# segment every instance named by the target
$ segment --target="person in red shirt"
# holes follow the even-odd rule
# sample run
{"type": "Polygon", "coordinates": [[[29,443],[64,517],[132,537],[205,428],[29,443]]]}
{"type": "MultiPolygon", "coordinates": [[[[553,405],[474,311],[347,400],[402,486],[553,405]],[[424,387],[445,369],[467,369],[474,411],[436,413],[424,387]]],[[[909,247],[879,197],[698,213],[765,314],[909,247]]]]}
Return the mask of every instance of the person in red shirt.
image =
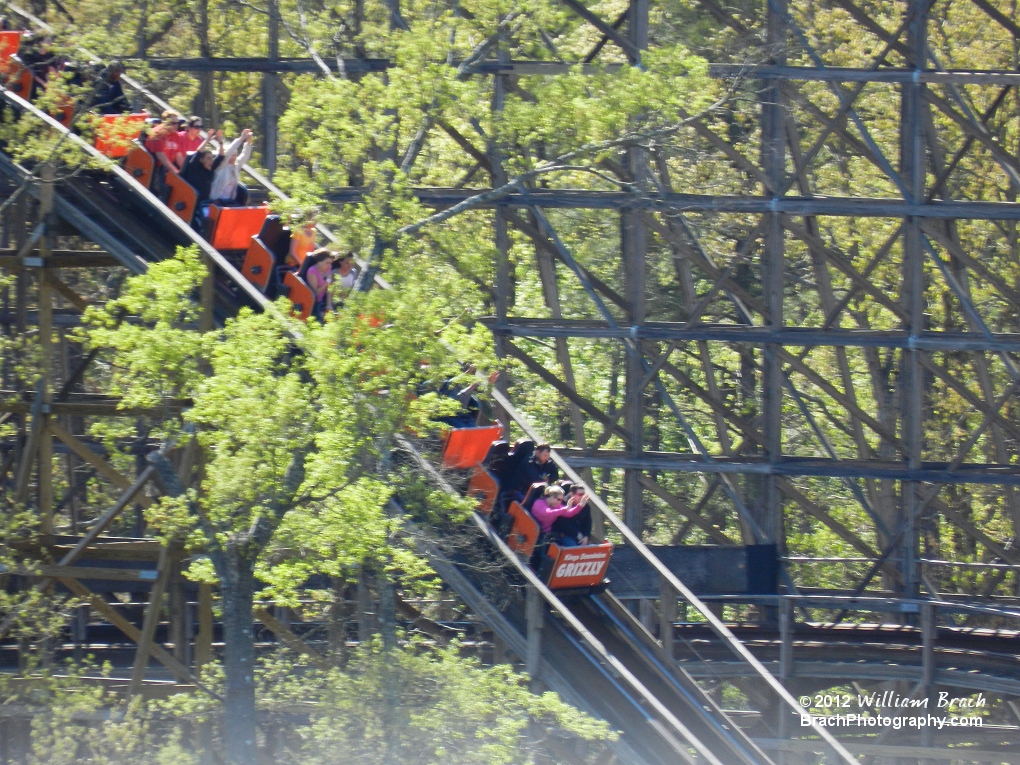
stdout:
{"type": "Polygon", "coordinates": [[[203,143],[203,138],[201,132],[203,125],[201,118],[197,116],[192,116],[187,120],[185,129],[177,133],[176,139],[177,143],[179,156],[175,162],[179,168],[183,169],[184,163],[189,155],[197,150],[203,143]]]}
{"type": "Polygon", "coordinates": [[[170,112],[163,112],[163,123],[154,130],[145,142],[145,148],[154,155],[158,166],[168,173],[179,174],[180,168],[175,162],[178,153],[177,128],[178,114],[170,112]]]}

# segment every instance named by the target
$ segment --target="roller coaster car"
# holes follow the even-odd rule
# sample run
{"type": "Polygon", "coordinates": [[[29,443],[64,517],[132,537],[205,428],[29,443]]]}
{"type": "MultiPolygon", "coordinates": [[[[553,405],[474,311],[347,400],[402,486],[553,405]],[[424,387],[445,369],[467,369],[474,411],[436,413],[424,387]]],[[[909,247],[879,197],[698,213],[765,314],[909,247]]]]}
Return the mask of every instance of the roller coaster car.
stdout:
{"type": "Polygon", "coordinates": [[[514,520],[506,541],[508,546],[512,550],[527,558],[531,557],[540,534],[540,528],[536,520],[517,502],[512,502],[506,513],[514,520]]]}
{"type": "Polygon", "coordinates": [[[479,465],[473,469],[467,488],[467,497],[477,500],[476,511],[486,516],[491,513],[499,493],[499,487],[498,482],[490,472],[479,465]]]}
{"type": "Polygon", "coordinates": [[[111,158],[124,158],[132,151],[132,142],[138,138],[145,125],[145,121],[148,115],[143,113],[124,115],[103,115],[96,131],[95,145],[96,150],[111,158]]]}
{"type": "Polygon", "coordinates": [[[146,188],[150,188],[152,178],[155,168],[155,161],[152,155],[141,146],[135,146],[126,153],[124,165],[124,170],[130,174],[137,181],[146,188]]]}
{"type": "Polygon", "coordinates": [[[15,59],[10,57],[0,64],[0,72],[3,76],[6,88],[16,95],[26,100],[30,98],[32,90],[33,78],[32,72],[15,59]]]}
{"type": "Polygon", "coordinates": [[[207,239],[214,248],[220,251],[247,250],[252,237],[259,234],[269,213],[269,208],[264,205],[253,207],[221,207],[209,205],[209,219],[212,230],[207,239]]]}
{"type": "Polygon", "coordinates": [[[166,172],[165,183],[172,190],[166,205],[184,221],[190,225],[193,219],[197,200],[197,193],[191,185],[174,173],[166,172]]]}
{"type": "Polygon", "coordinates": [[[503,429],[500,424],[494,425],[452,429],[447,433],[443,447],[442,466],[447,469],[473,469],[483,461],[487,455],[491,444],[501,438],[503,429]]]}
{"type": "Polygon", "coordinates": [[[5,62],[12,56],[18,53],[22,35],[21,31],[0,31],[0,62],[5,62]]]}
{"type": "Polygon", "coordinates": [[[252,236],[241,270],[242,275],[257,288],[264,293],[266,290],[275,265],[275,259],[273,255],[257,236],[252,236]]]}
{"type": "Polygon", "coordinates": [[[562,548],[553,542],[549,546],[540,573],[550,590],[574,590],[590,592],[602,592],[608,584],[606,575],[613,548],[612,542],[604,542],[599,544],[562,548]]]}
{"type": "Polygon", "coordinates": [[[289,251],[290,241],[290,229],[283,222],[279,215],[271,214],[266,217],[258,234],[258,239],[274,257],[278,263],[284,262],[289,251]]]}
{"type": "Polygon", "coordinates": [[[303,280],[293,272],[287,271],[283,278],[283,291],[288,297],[292,303],[294,316],[302,320],[307,320],[315,306],[315,295],[303,280]]]}
{"type": "Polygon", "coordinates": [[[51,115],[64,127],[70,130],[74,117],[75,109],[73,104],[65,104],[57,109],[56,113],[51,115]]]}

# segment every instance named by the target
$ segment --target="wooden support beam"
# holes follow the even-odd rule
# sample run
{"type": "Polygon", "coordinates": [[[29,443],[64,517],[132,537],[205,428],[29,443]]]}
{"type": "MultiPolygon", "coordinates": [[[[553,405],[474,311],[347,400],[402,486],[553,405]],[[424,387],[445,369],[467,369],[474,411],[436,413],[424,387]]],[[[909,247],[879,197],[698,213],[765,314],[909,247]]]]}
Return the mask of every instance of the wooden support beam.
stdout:
{"type": "Polygon", "coordinates": [[[612,419],[586,399],[579,395],[526,353],[512,343],[507,343],[506,350],[508,355],[518,359],[532,372],[575,404],[591,417],[612,428],[614,434],[627,441],[629,436],[622,428],[612,423],[612,419]]]}
{"type": "Polygon", "coordinates": [[[731,545],[736,543],[727,537],[722,531],[714,526],[706,519],[694,511],[650,477],[646,475],[640,475],[639,480],[642,487],[663,501],[686,518],[692,524],[698,527],[717,543],[724,545],[731,545]]]}
{"type": "Polygon", "coordinates": [[[921,683],[926,695],[931,691],[935,680],[935,659],[934,648],[937,634],[935,605],[928,602],[921,605],[922,660],[922,666],[921,683]]]}
{"type": "MultiPolygon", "coordinates": [[[[544,248],[559,259],[560,253],[535,225],[523,219],[516,213],[506,215],[508,222],[531,239],[538,246],[544,248]]],[[[578,263],[586,277],[600,294],[624,310],[629,311],[629,307],[627,301],[608,285],[578,263]]]]}
{"type": "Polygon", "coordinates": [[[31,417],[29,429],[25,444],[21,451],[15,480],[14,501],[15,505],[21,505],[27,501],[33,465],[37,456],[39,439],[44,426],[42,418],[43,395],[39,389],[31,410],[31,417]]]}
{"type": "Polygon", "coordinates": [[[369,575],[362,566],[358,571],[357,592],[358,638],[360,643],[366,643],[372,636],[375,619],[372,610],[372,604],[368,581],[369,575]]]}
{"type": "Polygon", "coordinates": [[[678,594],[664,577],[659,576],[660,589],[659,602],[659,640],[665,654],[669,657],[674,657],[674,624],[677,618],[677,612],[678,594]]]}
{"type": "MultiPolygon", "coordinates": [[[[146,416],[159,417],[165,416],[168,411],[173,411],[173,407],[150,408],[146,407],[122,407],[117,401],[71,401],[63,402],[55,401],[49,405],[51,415],[59,415],[85,417],[142,417],[146,416]]],[[[9,399],[0,401],[0,413],[28,414],[31,409],[31,403],[22,401],[13,401],[9,399]]]]}
{"type": "MultiPolygon", "coordinates": [[[[54,422],[50,424],[51,433],[65,444],[84,461],[93,466],[97,472],[119,488],[126,490],[132,486],[132,481],[125,476],[89,448],[77,438],[54,422]]],[[[144,507],[148,507],[151,503],[148,497],[141,495],[135,500],[144,507]]]]}
{"type": "MultiPolygon", "coordinates": [[[[54,567],[56,576],[80,559],[84,552],[109,525],[134,499],[155,472],[150,465],[127,490],[109,511],[99,518],[86,535],[70,550],[62,556],[58,564],[54,567]]],[[[18,618],[18,612],[15,608],[0,624],[0,640],[8,633],[18,618]]],[[[50,578],[36,585],[37,589],[44,590],[51,586],[54,580],[50,578]]]]}
{"type": "Polygon", "coordinates": [[[953,390],[971,406],[990,418],[991,422],[1015,439],[1020,440],[1020,426],[1006,418],[986,401],[955,377],[951,375],[941,366],[937,364],[927,356],[921,358],[921,364],[935,377],[945,383],[947,387],[953,390]]]}
{"type": "Polygon", "coordinates": [[[55,579],[61,577],[68,577],[79,579],[122,581],[155,581],[157,577],[157,571],[153,569],[137,569],[58,565],[52,564],[36,564],[29,568],[20,569],[2,573],[12,573],[31,578],[38,578],[55,579]]]}
{"type": "MultiPolygon", "coordinates": [[[[133,641],[137,643],[141,640],[141,632],[129,621],[118,612],[103,598],[90,590],[75,579],[63,577],[57,580],[66,587],[76,596],[85,601],[108,621],[133,641]]],[[[189,670],[161,647],[152,642],[149,648],[149,654],[165,666],[182,682],[197,682],[189,670]]]]}
{"type": "Polygon", "coordinates": [[[987,0],[972,0],[973,3],[980,8],[994,20],[1013,35],[1016,38],[1020,38],[1020,27],[1011,19],[996,8],[987,0]]]}
{"type": "Polygon", "coordinates": [[[788,598],[784,598],[780,601],[779,614],[780,640],[780,664],[779,677],[784,683],[793,676],[794,665],[793,652],[793,630],[794,624],[793,601],[788,598]]]}
{"type": "Polygon", "coordinates": [[[793,483],[786,479],[781,479],[779,483],[780,490],[797,504],[806,512],[826,525],[842,539],[851,545],[863,555],[869,558],[878,558],[880,554],[843,524],[834,518],[825,510],[802,493],[793,483]]]}
{"type": "Polygon", "coordinates": [[[426,617],[418,610],[401,598],[399,594],[395,594],[395,602],[398,613],[409,619],[416,628],[439,639],[447,639],[453,635],[450,629],[433,620],[426,617]]]}
{"type": "Polygon", "coordinates": [[[253,612],[255,617],[273,633],[283,645],[295,653],[305,656],[312,665],[320,669],[328,670],[332,668],[332,664],[317,651],[296,635],[266,609],[262,607],[256,607],[253,612]]]}
{"type": "Polygon", "coordinates": [[[525,659],[525,669],[534,685],[538,677],[541,664],[542,638],[542,633],[544,622],[544,602],[539,592],[533,586],[528,586],[526,593],[527,645],[527,655],[525,659]]]}
{"type": "MultiPolygon", "coordinates": [[[[43,533],[51,533],[53,528],[53,444],[51,426],[57,424],[48,412],[53,396],[53,332],[54,288],[47,270],[37,269],[39,330],[37,340],[39,349],[41,389],[43,402],[42,421],[39,436],[37,465],[40,528],[43,533]]],[[[54,165],[46,161],[38,168],[41,181],[39,188],[39,223],[44,228],[38,244],[40,257],[44,259],[49,255],[50,237],[46,229],[53,211],[54,191],[53,187],[54,165]]]]}
{"type": "Polygon", "coordinates": [[[827,261],[833,265],[848,277],[856,288],[866,293],[873,299],[892,313],[896,317],[903,318],[905,314],[903,308],[873,283],[855,269],[846,257],[834,248],[828,246],[820,238],[803,227],[785,218],[783,224],[785,229],[809,246],[816,254],[824,256],[827,261]]]}
{"type": "Polygon", "coordinates": [[[481,151],[473,145],[469,139],[447,121],[438,118],[435,125],[445,132],[451,139],[480,165],[480,166],[491,174],[494,171],[492,161],[481,151]]]}
{"type": "Polygon", "coordinates": [[[638,46],[615,28],[590,10],[577,0],[561,0],[562,3],[583,19],[600,31],[606,37],[619,47],[632,59],[640,59],[640,50],[638,46]]]}
{"type": "Polygon", "coordinates": [[[650,229],[660,236],[666,243],[678,248],[691,263],[710,277],[714,281],[720,281],[722,286],[725,290],[738,298],[743,305],[762,316],[767,316],[767,307],[757,298],[751,295],[731,278],[726,276],[721,269],[704,257],[702,253],[685,241],[684,237],[659,220],[657,216],[649,216],[648,224],[650,229]]]}
{"type": "Polygon", "coordinates": [[[46,277],[47,281],[54,291],[66,300],[76,309],[83,313],[89,305],[88,301],[81,297],[68,285],[58,277],[55,273],[47,272],[46,277]]]}
{"type": "Polygon", "coordinates": [[[158,576],[150,592],[149,602],[145,610],[142,628],[137,643],[136,653],[133,665],[130,683],[127,695],[129,699],[139,692],[143,683],[151,649],[155,645],[154,640],[156,629],[160,621],[164,597],[173,563],[175,552],[172,545],[166,545],[162,549],[157,567],[158,576]]]}
{"type": "MultiPolygon", "coordinates": [[[[599,41],[585,57],[583,60],[584,63],[591,63],[609,40],[609,36],[603,35],[599,41]]],[[[619,30],[624,23],[628,18],[630,14],[629,8],[623,11],[614,21],[611,26],[615,30],[619,30]]]]}
{"type": "MultiPolygon", "coordinates": [[[[51,250],[47,257],[40,257],[41,267],[45,269],[66,268],[86,268],[112,267],[123,265],[113,256],[103,252],[84,250],[51,250]]],[[[20,271],[26,267],[22,258],[18,254],[18,250],[10,249],[0,249],[0,269],[15,271],[20,271]]]]}

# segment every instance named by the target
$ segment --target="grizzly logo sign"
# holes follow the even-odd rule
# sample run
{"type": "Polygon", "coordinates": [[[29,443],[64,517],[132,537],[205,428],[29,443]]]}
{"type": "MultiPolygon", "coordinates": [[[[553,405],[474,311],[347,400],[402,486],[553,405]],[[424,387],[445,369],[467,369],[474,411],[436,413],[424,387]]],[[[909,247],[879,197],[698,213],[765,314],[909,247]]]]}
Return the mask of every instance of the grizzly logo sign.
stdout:
{"type": "Polygon", "coordinates": [[[594,545],[577,548],[556,548],[556,557],[549,583],[551,587],[576,587],[593,586],[599,584],[604,577],[612,551],[612,544],[605,543],[600,545],[594,545]]]}

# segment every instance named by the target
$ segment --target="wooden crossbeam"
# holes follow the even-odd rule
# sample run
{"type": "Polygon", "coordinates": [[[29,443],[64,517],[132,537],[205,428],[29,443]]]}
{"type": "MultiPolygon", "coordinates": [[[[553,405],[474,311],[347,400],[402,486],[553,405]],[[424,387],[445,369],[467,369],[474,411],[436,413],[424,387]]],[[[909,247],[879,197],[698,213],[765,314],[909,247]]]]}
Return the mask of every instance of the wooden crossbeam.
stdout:
{"type": "Polygon", "coordinates": [[[194,662],[197,672],[201,673],[201,668],[212,660],[212,654],[213,632],[214,628],[212,607],[213,603],[212,590],[212,585],[208,583],[200,583],[198,595],[198,631],[195,638],[194,653],[194,662]]]}
{"type": "Polygon", "coordinates": [[[736,543],[724,534],[721,530],[714,526],[706,519],[693,510],[654,480],[645,474],[641,474],[638,478],[638,483],[652,494],[665,502],[671,507],[685,517],[693,525],[698,527],[719,544],[724,545],[732,545],[736,543]]]}
{"type": "Polygon", "coordinates": [[[1005,15],[991,4],[988,0],[972,0],[973,3],[1008,31],[1016,38],[1020,38],[1020,27],[1011,19],[1005,15]]]}
{"type": "MultiPolygon", "coordinates": [[[[63,577],[57,580],[77,597],[85,601],[108,621],[134,642],[138,643],[141,638],[141,631],[117,611],[101,596],[92,592],[76,579],[63,577]]],[[[168,668],[179,681],[195,683],[199,687],[214,697],[218,696],[199,684],[188,668],[178,661],[158,644],[153,643],[149,646],[148,654],[168,668]]]]}
{"type": "Polygon", "coordinates": [[[1020,427],[1015,423],[1004,418],[1000,411],[996,411],[983,399],[963,383],[951,375],[927,356],[922,356],[921,361],[922,365],[977,410],[991,418],[992,423],[1000,427],[1014,439],[1020,440],[1020,427]]]}
{"type": "MultiPolygon", "coordinates": [[[[122,265],[115,257],[107,253],[85,250],[51,250],[50,255],[41,259],[41,268],[93,268],[118,266],[122,265]]],[[[19,271],[25,267],[23,259],[17,255],[17,251],[3,248],[0,252],[0,269],[19,271]]]]}
{"type": "MultiPolygon", "coordinates": [[[[115,401],[70,401],[66,402],[54,402],[49,405],[51,415],[62,415],[88,417],[138,417],[143,416],[164,417],[168,411],[174,411],[168,407],[155,408],[143,407],[122,407],[115,401]]],[[[31,406],[28,402],[7,400],[0,402],[0,413],[26,414],[31,410],[31,406]]]]}
{"type": "MultiPolygon", "coordinates": [[[[78,456],[84,461],[93,466],[97,472],[119,488],[128,490],[132,485],[132,481],[117,470],[105,460],[89,448],[77,438],[53,421],[49,425],[51,433],[66,445],[78,456]]],[[[144,507],[151,506],[151,500],[144,495],[139,495],[135,500],[144,507]]]]}
{"type": "Polygon", "coordinates": [[[304,656],[315,666],[320,669],[328,669],[333,668],[329,661],[290,630],[281,622],[273,617],[267,609],[259,607],[254,609],[253,615],[269,629],[279,639],[281,643],[294,652],[304,656]]]}
{"type": "Polygon", "coordinates": [[[767,318],[767,309],[759,299],[751,295],[731,278],[724,275],[723,270],[704,257],[702,253],[692,246],[677,232],[654,216],[647,216],[648,226],[665,241],[676,248],[687,258],[714,281],[720,281],[722,286],[725,290],[738,298],[743,305],[760,315],[767,318]]]}
{"type": "Polygon", "coordinates": [[[467,137],[446,121],[441,119],[436,119],[436,125],[442,130],[459,146],[483,168],[491,173],[493,169],[491,162],[487,156],[473,145],[467,137]]]}
{"type": "Polygon", "coordinates": [[[640,58],[640,52],[633,42],[596,14],[591,11],[577,0],[561,0],[562,3],[583,19],[600,31],[606,37],[622,49],[633,62],[640,58]]]}
{"type": "Polygon", "coordinates": [[[579,406],[583,411],[603,424],[611,427],[613,432],[626,442],[630,439],[624,429],[612,423],[611,418],[589,401],[578,394],[564,383],[541,364],[536,361],[529,355],[512,343],[506,343],[506,349],[507,353],[522,362],[531,371],[573,403],[579,406]]]}
{"type": "MultiPolygon", "coordinates": [[[[600,40],[586,56],[583,60],[586,63],[591,63],[606,44],[610,41],[609,37],[603,34],[600,40]]],[[[614,20],[611,26],[614,30],[619,30],[630,14],[630,8],[628,7],[614,20]]]]}
{"type": "Polygon", "coordinates": [[[84,313],[89,304],[87,300],[78,295],[72,288],[63,281],[54,273],[50,273],[47,277],[50,286],[76,309],[81,312],[84,313]]]}
{"type": "MultiPolygon", "coordinates": [[[[515,213],[507,214],[507,222],[526,235],[534,242],[536,246],[542,247],[559,259],[561,254],[536,227],[515,213]]],[[[627,301],[608,285],[582,266],[580,266],[588,279],[599,293],[610,300],[618,306],[629,312],[629,305],[627,301]]]]}
{"type": "Polygon", "coordinates": [[[906,319],[906,312],[900,305],[855,269],[842,253],[826,244],[823,240],[803,227],[784,217],[783,222],[784,228],[806,244],[818,254],[822,256],[850,279],[856,288],[865,292],[878,303],[886,308],[900,319],[906,319]]]}
{"type": "Polygon", "coordinates": [[[21,454],[15,481],[14,502],[17,506],[27,501],[31,474],[43,428],[42,417],[42,407],[43,397],[42,390],[39,390],[31,408],[31,423],[28,436],[21,454]]]}
{"type": "Polygon", "coordinates": [[[69,577],[80,579],[123,581],[155,581],[157,577],[157,571],[153,569],[135,569],[41,564],[33,567],[1,572],[12,573],[31,578],[42,577],[52,579],[62,577],[69,577]]]}
{"type": "Polygon", "coordinates": [[[923,231],[945,248],[951,255],[993,286],[1005,300],[1009,301],[1015,308],[1020,307],[1020,292],[1012,287],[1000,276],[992,271],[979,261],[967,253],[965,249],[948,235],[944,227],[933,222],[922,222],[921,226],[923,231]]]}
{"type": "MultiPolygon", "coordinates": [[[[81,558],[85,551],[123,510],[128,507],[156,471],[150,466],[140,474],[139,478],[128,488],[115,505],[96,521],[91,528],[74,547],[62,556],[58,564],[54,568],[57,574],[63,571],[65,576],[70,576],[67,572],[69,567],[81,558]]],[[[18,618],[19,613],[18,609],[13,609],[0,625],[0,638],[6,636],[18,618]]],[[[36,584],[37,589],[44,591],[51,586],[56,578],[48,578],[36,584]]]]}

